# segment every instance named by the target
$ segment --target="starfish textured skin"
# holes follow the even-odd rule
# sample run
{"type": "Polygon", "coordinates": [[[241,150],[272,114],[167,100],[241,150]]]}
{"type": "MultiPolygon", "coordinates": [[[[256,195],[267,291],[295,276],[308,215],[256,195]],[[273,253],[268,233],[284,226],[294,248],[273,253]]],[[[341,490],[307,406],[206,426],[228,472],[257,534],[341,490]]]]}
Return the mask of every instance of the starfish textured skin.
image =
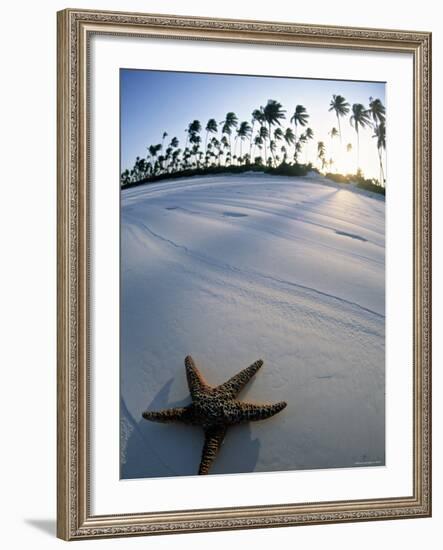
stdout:
{"type": "Polygon", "coordinates": [[[205,437],[198,474],[208,474],[222,444],[228,427],[233,425],[270,418],[285,408],[287,403],[283,401],[273,404],[264,404],[243,402],[236,399],[239,393],[262,366],[264,361],[259,360],[232,377],[224,383],[218,386],[210,386],[203,377],[191,356],[186,356],[185,361],[186,375],[192,401],[188,406],[155,411],[145,411],[142,416],[147,420],[166,423],[175,422],[201,426],[205,432],[205,437]]]}

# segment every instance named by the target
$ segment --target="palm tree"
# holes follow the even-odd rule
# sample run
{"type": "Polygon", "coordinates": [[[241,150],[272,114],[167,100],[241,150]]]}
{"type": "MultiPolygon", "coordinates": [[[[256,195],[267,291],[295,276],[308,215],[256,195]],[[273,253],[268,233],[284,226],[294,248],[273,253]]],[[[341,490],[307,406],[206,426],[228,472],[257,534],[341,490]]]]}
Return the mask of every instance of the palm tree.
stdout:
{"type": "Polygon", "coordinates": [[[141,165],[140,167],[143,174],[143,177],[145,177],[148,175],[149,167],[149,166],[146,160],[143,158],[141,161],[141,165]]]}
{"type": "Polygon", "coordinates": [[[295,164],[298,164],[298,159],[299,155],[301,152],[302,148],[302,144],[300,140],[296,142],[295,147],[294,158],[295,164]]]}
{"type": "Polygon", "coordinates": [[[265,154],[265,162],[267,162],[267,148],[266,141],[269,135],[267,128],[264,125],[260,127],[259,137],[261,138],[264,144],[265,154]]]}
{"type": "Polygon", "coordinates": [[[201,137],[196,133],[192,133],[189,139],[190,143],[193,144],[192,151],[193,156],[194,154],[194,159],[197,165],[198,168],[199,166],[197,156],[199,153],[199,146],[201,142],[201,137]]]}
{"type": "Polygon", "coordinates": [[[131,182],[130,173],[128,169],[124,169],[126,170],[121,174],[121,186],[126,185],[131,182]]]}
{"type": "Polygon", "coordinates": [[[176,148],[178,147],[179,143],[179,141],[177,137],[173,137],[171,140],[170,145],[171,147],[176,148]]]}
{"type": "Polygon", "coordinates": [[[196,143],[192,146],[191,152],[194,157],[194,162],[197,168],[199,168],[199,163],[198,159],[199,153],[199,145],[200,144],[196,143]]]}
{"type": "Polygon", "coordinates": [[[199,120],[195,120],[189,124],[188,130],[190,134],[199,134],[201,131],[201,124],[199,120]]]}
{"type": "Polygon", "coordinates": [[[211,144],[213,148],[217,150],[217,154],[213,153],[212,156],[217,158],[219,161],[220,159],[221,144],[220,142],[216,137],[213,137],[211,140],[211,144]]]}
{"type": "MultiPolygon", "coordinates": [[[[285,110],[283,110],[281,103],[273,99],[269,99],[265,107],[262,108],[264,120],[268,125],[268,132],[270,143],[272,136],[272,127],[274,124],[281,125],[281,119],[285,119],[285,110]]],[[[273,158],[274,158],[273,149],[274,148],[270,147],[273,158]]]]}
{"type": "Polygon", "coordinates": [[[288,127],[285,131],[284,135],[284,139],[288,146],[290,146],[293,144],[294,144],[295,139],[295,135],[292,129],[293,128],[288,127]]]}
{"type": "Polygon", "coordinates": [[[368,112],[372,118],[376,128],[380,124],[385,122],[386,114],[386,110],[383,104],[380,99],[374,99],[370,96],[369,101],[370,101],[369,106],[368,112]]]}
{"type": "MultiPolygon", "coordinates": [[[[333,147],[334,138],[339,135],[339,134],[338,130],[334,127],[333,127],[328,134],[330,134],[329,135],[331,139],[331,149],[334,154],[334,145],[333,147]]],[[[330,166],[331,168],[331,164],[330,162],[330,166]]]]}
{"type": "MultiPolygon", "coordinates": [[[[223,135],[221,139],[221,143],[225,151],[229,149],[230,147],[230,145],[226,135],[223,135]]],[[[227,159],[227,156],[225,152],[225,158],[224,162],[226,166],[227,159]]]]}
{"type": "Polygon", "coordinates": [[[154,152],[153,147],[151,144],[150,146],[146,146],[147,152],[147,157],[146,157],[148,160],[153,157],[152,153],[154,152]]]}
{"type": "Polygon", "coordinates": [[[140,179],[139,170],[140,162],[140,158],[141,157],[137,156],[133,168],[134,174],[136,181],[140,179]]]}
{"type": "MultiPolygon", "coordinates": [[[[308,127],[307,129],[306,127],[305,133],[304,131],[306,137],[309,141],[313,140],[314,136],[314,132],[313,132],[312,128],[308,127]]],[[[309,147],[306,147],[305,158],[305,164],[307,164],[308,158],[308,153],[309,147]]]]}
{"type": "Polygon", "coordinates": [[[163,155],[159,155],[158,159],[158,163],[161,171],[162,173],[164,168],[165,156],[163,155]]]}
{"type": "Polygon", "coordinates": [[[357,172],[359,169],[359,128],[364,128],[370,124],[370,117],[369,113],[362,104],[357,103],[352,105],[352,114],[350,118],[350,123],[354,128],[356,132],[357,136],[357,172]]]}
{"type": "Polygon", "coordinates": [[[195,120],[189,124],[187,129],[185,130],[187,133],[185,148],[187,148],[189,139],[193,134],[197,134],[200,133],[201,129],[201,125],[200,121],[196,120],[195,120]]]}
{"type": "Polygon", "coordinates": [[[152,159],[156,158],[157,154],[161,149],[161,144],[156,144],[158,145],[150,145],[148,149],[149,150],[149,154],[152,159]]]}
{"type": "Polygon", "coordinates": [[[221,166],[221,161],[223,154],[221,147],[220,145],[220,149],[219,147],[217,156],[218,160],[218,166],[221,166]]]}
{"type": "Polygon", "coordinates": [[[181,151],[180,149],[175,149],[172,154],[172,162],[173,170],[176,171],[179,157],[180,157],[181,151]]]}
{"type": "Polygon", "coordinates": [[[300,154],[302,150],[302,146],[308,141],[306,136],[305,133],[301,133],[303,134],[300,134],[299,138],[296,144],[295,145],[294,160],[296,164],[298,164],[299,154],[300,154]]]}
{"type": "Polygon", "coordinates": [[[165,152],[166,154],[165,158],[166,162],[166,169],[169,173],[170,163],[173,149],[170,145],[166,150],[165,152]]]}
{"type": "Polygon", "coordinates": [[[375,129],[375,133],[373,137],[377,138],[377,147],[379,159],[380,169],[380,184],[384,186],[385,182],[384,173],[382,161],[382,152],[386,147],[386,132],[385,121],[379,123],[375,129]]]}
{"type": "Polygon", "coordinates": [[[274,130],[274,139],[275,141],[279,141],[283,139],[284,139],[284,134],[281,128],[279,127],[274,130]]]}
{"type": "Polygon", "coordinates": [[[283,155],[283,164],[286,164],[287,154],[287,150],[286,146],[282,145],[280,149],[283,155]]]}
{"type": "Polygon", "coordinates": [[[163,152],[164,142],[165,138],[169,135],[168,134],[167,132],[163,132],[162,137],[162,139],[161,148],[163,152]]]}
{"type": "MultiPolygon", "coordinates": [[[[274,130],[274,140],[277,147],[277,143],[283,139],[284,139],[284,134],[281,128],[279,127],[274,130]]],[[[277,166],[279,158],[279,157],[275,157],[274,161],[276,161],[275,163],[277,166]]]]}
{"type": "MultiPolygon", "coordinates": [[[[296,105],[294,112],[289,122],[293,122],[295,127],[295,141],[297,141],[297,129],[298,125],[303,127],[307,124],[309,116],[306,109],[303,105],[296,105]]],[[[296,152],[294,149],[294,156],[296,152]]]]}
{"type": "Polygon", "coordinates": [[[224,121],[221,121],[221,124],[223,124],[222,132],[223,134],[227,134],[229,136],[229,140],[230,154],[232,157],[232,146],[231,139],[232,129],[237,127],[238,123],[238,118],[234,112],[227,112],[226,116],[224,121]]]}
{"type": "Polygon", "coordinates": [[[188,168],[189,164],[189,162],[188,162],[191,157],[191,152],[189,148],[187,147],[186,146],[183,152],[182,163],[182,164],[185,169],[188,168]]]}
{"type": "Polygon", "coordinates": [[[272,157],[272,158],[270,157],[271,162],[271,166],[274,165],[275,168],[276,163],[275,154],[276,148],[276,144],[275,140],[270,139],[270,149],[272,157]]]}
{"type": "Polygon", "coordinates": [[[209,133],[216,133],[218,130],[218,126],[216,120],[212,118],[208,120],[205,130],[206,130],[205,145],[205,157],[207,152],[207,147],[208,137],[209,133]]]}
{"type": "Polygon", "coordinates": [[[260,109],[255,109],[252,113],[252,121],[251,119],[252,124],[252,128],[250,138],[250,150],[249,152],[251,156],[252,143],[255,123],[257,122],[260,124],[262,124],[264,120],[264,116],[262,110],[260,109]]]}
{"type": "Polygon", "coordinates": [[[322,169],[324,169],[325,163],[325,154],[326,150],[325,149],[325,145],[323,141],[319,141],[317,144],[317,155],[322,164],[322,169]]]}
{"type": "Polygon", "coordinates": [[[242,144],[243,140],[249,137],[252,131],[252,127],[250,125],[247,121],[242,121],[237,131],[237,137],[236,139],[240,138],[240,160],[242,157],[242,144]]]}
{"type": "Polygon", "coordinates": [[[329,133],[329,134],[331,138],[332,141],[338,134],[339,136],[339,132],[338,131],[334,126],[329,133]]]}
{"type": "Polygon", "coordinates": [[[385,149],[385,143],[386,127],[385,129],[386,111],[385,107],[379,98],[374,99],[370,96],[369,101],[370,101],[368,110],[373,121],[374,131],[375,132],[373,137],[377,137],[377,150],[379,158],[380,168],[380,183],[384,186],[384,176],[382,164],[381,149],[385,149]]]}
{"type": "MultiPolygon", "coordinates": [[[[149,146],[149,152],[151,159],[155,159],[160,151],[161,149],[161,144],[156,144],[158,145],[153,145],[149,146]]],[[[157,170],[158,165],[159,167],[157,160],[154,164],[153,162],[153,171],[156,172],[157,170]]]]}
{"type": "MultiPolygon", "coordinates": [[[[254,148],[257,147],[258,147],[261,152],[261,150],[263,145],[263,141],[264,142],[262,137],[259,136],[261,135],[256,135],[254,139],[254,148]]],[[[254,151],[255,153],[255,148],[254,151]]]]}
{"type": "Polygon", "coordinates": [[[342,136],[340,122],[340,117],[346,116],[350,110],[350,104],[346,101],[344,97],[340,95],[333,95],[331,100],[330,105],[329,111],[335,111],[337,119],[339,131],[340,139],[340,143],[342,140],[342,136]]]}

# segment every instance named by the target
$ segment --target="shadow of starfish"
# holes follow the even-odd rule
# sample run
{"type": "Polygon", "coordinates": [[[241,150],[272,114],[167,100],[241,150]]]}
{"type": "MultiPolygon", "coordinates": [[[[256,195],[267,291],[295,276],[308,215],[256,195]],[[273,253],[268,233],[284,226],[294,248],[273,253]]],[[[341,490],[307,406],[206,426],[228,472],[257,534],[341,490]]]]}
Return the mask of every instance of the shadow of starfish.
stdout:
{"type": "MultiPolygon", "coordinates": [[[[142,418],[138,420],[130,411],[125,399],[121,396],[120,412],[121,416],[120,470],[122,479],[132,479],[150,477],[163,477],[179,475],[192,475],[193,471],[190,465],[199,458],[195,448],[200,444],[201,438],[200,432],[196,427],[187,434],[177,425],[170,425],[165,433],[164,426],[149,424],[142,418]],[[177,448],[180,448],[180,458],[177,454],[177,448]]],[[[155,395],[150,403],[149,408],[176,407],[188,404],[189,398],[171,400],[170,394],[174,379],[170,378],[155,395]]]]}
{"type": "MultiPolygon", "coordinates": [[[[121,480],[191,475],[197,474],[194,466],[200,458],[200,453],[197,449],[203,445],[203,434],[198,426],[188,426],[188,430],[183,430],[179,424],[164,425],[146,421],[142,418],[137,422],[127,407],[125,400],[122,395],[120,408],[121,420],[120,467],[121,480]]],[[[252,436],[250,423],[235,426],[230,430],[229,445],[226,452],[225,444],[220,450],[217,462],[212,466],[211,473],[217,474],[253,472],[256,466],[261,446],[259,438],[252,436]],[[228,451],[231,446],[237,448],[237,452],[233,453],[228,451]]],[[[189,398],[174,400],[169,399],[174,379],[172,378],[167,381],[153,398],[148,408],[156,410],[162,408],[183,406],[189,403],[189,398]]]]}
{"type": "Polygon", "coordinates": [[[185,360],[186,374],[192,401],[189,405],[154,411],[145,411],[142,416],[147,420],[165,423],[178,422],[203,428],[205,437],[198,474],[207,474],[218,453],[227,431],[228,427],[252,421],[263,420],[274,416],[288,405],[284,401],[273,404],[263,404],[244,402],[235,399],[239,393],[262,366],[264,361],[259,360],[237,374],[224,383],[215,387],[208,384],[196,366],[191,356],[187,356],[185,360]]]}

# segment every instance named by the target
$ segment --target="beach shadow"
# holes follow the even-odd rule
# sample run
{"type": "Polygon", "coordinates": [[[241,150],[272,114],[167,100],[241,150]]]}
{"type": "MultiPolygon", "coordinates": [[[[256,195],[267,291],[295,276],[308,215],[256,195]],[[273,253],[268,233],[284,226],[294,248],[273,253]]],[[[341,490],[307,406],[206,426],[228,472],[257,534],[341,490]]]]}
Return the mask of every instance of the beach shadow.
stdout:
{"type": "Polygon", "coordinates": [[[260,442],[258,438],[253,438],[249,423],[244,425],[234,426],[229,428],[226,435],[218,456],[214,464],[211,469],[211,474],[251,473],[255,471],[260,451],[260,442]]]}
{"type": "Polygon", "coordinates": [[[226,211],[221,214],[225,217],[231,217],[235,218],[248,217],[248,215],[243,213],[234,212],[230,211],[226,211]]]}
{"type": "Polygon", "coordinates": [[[324,194],[321,195],[315,198],[310,198],[306,200],[303,200],[302,203],[305,207],[314,206],[316,207],[323,204],[324,203],[326,203],[332,199],[335,199],[335,195],[340,191],[340,189],[333,187],[332,188],[329,192],[325,191],[324,194]]]}
{"type": "Polygon", "coordinates": [[[27,518],[24,520],[25,524],[29,525],[53,537],[57,536],[56,535],[56,519],[31,519],[27,518]]]}
{"type": "MultiPolygon", "coordinates": [[[[203,430],[196,426],[154,423],[143,419],[140,412],[140,419],[135,419],[130,413],[123,398],[121,398],[121,410],[122,432],[130,435],[121,444],[121,479],[149,478],[175,476],[196,475],[200,461],[204,438],[203,430]]],[[[259,455],[260,441],[252,438],[249,424],[230,428],[210,473],[241,473],[254,471],[259,455]]],[[[170,379],[162,388],[146,408],[146,410],[157,410],[166,408],[179,407],[189,404],[190,398],[172,402],[169,397],[173,379],[170,379]]]]}
{"type": "Polygon", "coordinates": [[[337,235],[344,236],[354,239],[359,240],[363,242],[367,242],[367,239],[356,234],[350,233],[343,231],[339,230],[335,230],[335,232],[337,235]]]}

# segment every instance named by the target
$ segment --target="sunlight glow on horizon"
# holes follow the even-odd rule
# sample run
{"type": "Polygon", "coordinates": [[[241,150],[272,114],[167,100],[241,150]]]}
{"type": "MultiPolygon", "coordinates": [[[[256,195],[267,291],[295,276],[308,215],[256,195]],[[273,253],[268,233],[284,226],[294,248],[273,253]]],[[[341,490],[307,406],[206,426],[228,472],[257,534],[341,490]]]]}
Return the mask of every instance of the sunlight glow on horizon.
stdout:
{"type": "MultiPolygon", "coordinates": [[[[186,138],[185,129],[193,119],[200,120],[202,127],[202,148],[204,148],[206,123],[212,117],[219,123],[229,111],[235,112],[240,122],[246,119],[251,125],[251,114],[253,110],[265,105],[268,99],[274,99],[280,102],[286,111],[286,120],[282,120],[282,129],[295,126],[289,121],[297,104],[304,105],[310,117],[306,127],[298,127],[298,137],[308,126],[314,130],[314,138],[305,144],[299,158],[300,163],[310,162],[321,170],[321,165],[317,157],[317,142],[323,140],[326,150],[325,158],[334,162],[324,170],[344,174],[355,173],[357,168],[357,136],[349,121],[350,113],[340,119],[342,137],[331,138],[329,134],[333,127],[338,128],[336,114],[328,110],[333,93],[343,95],[349,104],[362,103],[367,109],[370,97],[379,98],[385,106],[385,82],[365,82],[238,75],[226,75],[126,69],[121,69],[121,171],[132,167],[137,156],[146,158],[148,145],[162,143],[162,134],[166,131],[165,148],[174,135],[179,139],[179,148],[184,148],[186,138]],[[346,149],[348,142],[353,146],[349,153],[346,149]]],[[[379,160],[373,128],[360,128],[360,167],[366,177],[379,179],[380,171],[379,160]]],[[[382,153],[382,161],[386,178],[386,152],[382,153]]],[[[283,141],[278,143],[278,153],[281,157],[280,146],[287,145],[283,141]]],[[[243,152],[249,148],[249,141],[244,141],[243,152]]],[[[221,137],[221,126],[216,137],[221,137]]],[[[292,160],[293,147],[288,157],[292,160]]],[[[264,156],[264,150],[255,153],[264,156]]]]}

